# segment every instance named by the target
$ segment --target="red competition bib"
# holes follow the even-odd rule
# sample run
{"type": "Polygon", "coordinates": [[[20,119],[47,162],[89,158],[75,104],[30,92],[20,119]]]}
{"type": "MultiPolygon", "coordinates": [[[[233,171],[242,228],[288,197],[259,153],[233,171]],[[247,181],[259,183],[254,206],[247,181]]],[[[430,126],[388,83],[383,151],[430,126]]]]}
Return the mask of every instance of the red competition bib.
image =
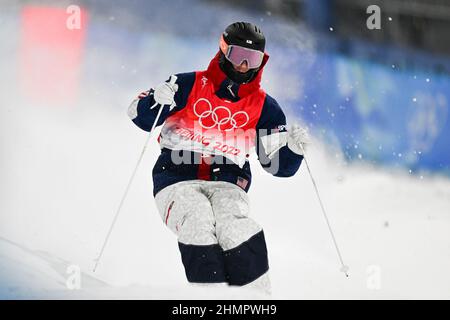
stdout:
{"type": "Polygon", "coordinates": [[[194,85],[184,108],[167,118],[165,124],[162,129],[160,142],[161,148],[168,148],[174,150],[186,150],[201,153],[205,155],[222,155],[242,167],[250,154],[255,150],[256,128],[262,109],[266,95],[263,90],[259,89],[236,102],[216,97],[213,83],[206,76],[206,72],[197,72],[194,85]]]}

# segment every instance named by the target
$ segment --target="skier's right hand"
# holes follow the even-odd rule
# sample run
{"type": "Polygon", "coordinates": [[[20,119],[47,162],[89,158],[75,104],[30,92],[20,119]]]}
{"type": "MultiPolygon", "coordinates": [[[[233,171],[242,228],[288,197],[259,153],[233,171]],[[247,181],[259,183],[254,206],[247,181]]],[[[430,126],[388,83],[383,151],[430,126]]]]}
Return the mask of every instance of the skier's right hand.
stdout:
{"type": "Polygon", "coordinates": [[[178,85],[172,82],[172,81],[170,82],[164,82],[158,85],[154,90],[154,98],[156,103],[162,105],[160,106],[166,105],[170,106],[170,110],[172,110],[176,105],[175,101],[174,100],[174,96],[178,89],[178,85]]]}

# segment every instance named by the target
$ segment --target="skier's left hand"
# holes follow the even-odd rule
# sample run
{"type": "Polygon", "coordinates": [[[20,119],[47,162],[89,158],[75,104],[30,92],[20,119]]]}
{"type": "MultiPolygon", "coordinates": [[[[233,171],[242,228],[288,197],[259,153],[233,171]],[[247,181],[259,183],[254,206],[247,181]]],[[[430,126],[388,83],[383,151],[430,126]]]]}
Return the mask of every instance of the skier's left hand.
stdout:
{"type": "Polygon", "coordinates": [[[307,129],[303,128],[298,125],[292,125],[288,130],[287,146],[288,146],[290,150],[299,155],[304,155],[304,151],[310,143],[311,142],[309,136],[307,129]]]}

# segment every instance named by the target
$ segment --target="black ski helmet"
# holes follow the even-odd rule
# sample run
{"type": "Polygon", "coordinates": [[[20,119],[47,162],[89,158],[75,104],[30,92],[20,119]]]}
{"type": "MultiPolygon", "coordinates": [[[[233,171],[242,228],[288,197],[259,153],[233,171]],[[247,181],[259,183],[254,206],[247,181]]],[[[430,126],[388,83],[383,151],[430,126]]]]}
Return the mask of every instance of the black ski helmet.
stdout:
{"type": "MultiPolygon", "coordinates": [[[[236,45],[264,52],[265,46],[265,37],[260,28],[252,23],[244,22],[235,22],[226,28],[222,35],[225,42],[229,45],[236,45]]],[[[227,60],[221,49],[220,52],[219,64],[222,70],[227,76],[230,79],[234,82],[239,84],[251,82],[259,70],[259,68],[255,69],[251,69],[245,73],[242,73],[235,70],[231,62],[227,60]]]]}

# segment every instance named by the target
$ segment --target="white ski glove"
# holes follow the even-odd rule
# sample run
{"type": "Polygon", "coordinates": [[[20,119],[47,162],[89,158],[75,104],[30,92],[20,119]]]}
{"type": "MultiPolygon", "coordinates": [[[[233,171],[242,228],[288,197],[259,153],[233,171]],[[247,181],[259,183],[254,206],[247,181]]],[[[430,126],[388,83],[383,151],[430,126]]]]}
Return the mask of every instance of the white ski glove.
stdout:
{"type": "Polygon", "coordinates": [[[172,110],[176,105],[175,101],[174,100],[174,96],[178,89],[178,85],[176,84],[175,83],[176,77],[172,76],[170,82],[164,82],[155,87],[154,94],[154,98],[156,103],[161,105],[162,106],[166,105],[170,106],[168,110],[172,110]]]}
{"type": "Polygon", "coordinates": [[[292,125],[288,130],[287,146],[295,153],[299,155],[304,155],[304,151],[307,147],[308,144],[310,144],[310,140],[309,135],[306,129],[301,127],[297,125],[292,125]]]}

